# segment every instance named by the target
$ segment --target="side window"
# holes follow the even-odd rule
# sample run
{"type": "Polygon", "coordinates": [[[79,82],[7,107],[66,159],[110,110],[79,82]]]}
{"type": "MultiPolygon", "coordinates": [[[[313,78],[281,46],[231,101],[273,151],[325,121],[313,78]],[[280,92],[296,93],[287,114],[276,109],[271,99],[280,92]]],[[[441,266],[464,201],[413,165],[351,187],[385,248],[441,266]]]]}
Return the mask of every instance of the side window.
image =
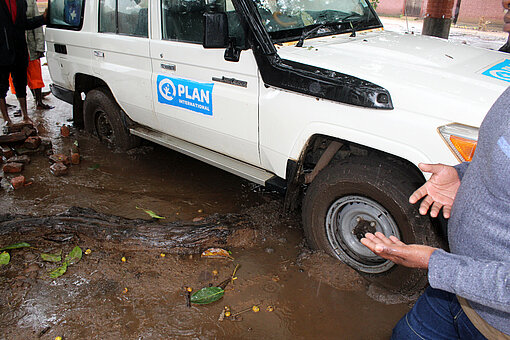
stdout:
{"type": "Polygon", "coordinates": [[[99,32],[108,33],[113,33],[132,36],[144,37],[148,37],[148,0],[101,0],[99,6],[99,32]]]}
{"type": "Polygon", "coordinates": [[[237,14],[232,4],[232,0],[162,0],[162,35],[164,40],[171,40],[191,43],[202,44],[203,40],[203,15],[206,11],[210,10],[226,12],[229,22],[229,30],[230,36],[236,38],[236,45],[240,46],[244,46],[244,32],[237,14]]]}
{"type": "Polygon", "coordinates": [[[201,44],[203,39],[203,15],[206,10],[205,0],[162,0],[162,7],[163,39],[170,40],[201,44]]]}
{"type": "Polygon", "coordinates": [[[48,26],[53,27],[66,28],[75,30],[80,29],[82,25],[83,17],[84,0],[49,0],[49,21],[48,26]]]}

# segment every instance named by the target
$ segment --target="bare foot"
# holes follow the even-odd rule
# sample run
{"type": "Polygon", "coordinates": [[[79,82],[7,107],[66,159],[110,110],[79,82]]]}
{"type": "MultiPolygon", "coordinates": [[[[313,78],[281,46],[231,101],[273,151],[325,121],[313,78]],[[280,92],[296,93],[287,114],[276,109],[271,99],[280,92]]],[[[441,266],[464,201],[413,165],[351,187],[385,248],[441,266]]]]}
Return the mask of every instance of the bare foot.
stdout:
{"type": "Polygon", "coordinates": [[[53,108],[54,108],[54,107],[41,102],[42,103],[38,103],[36,107],[39,110],[49,110],[53,108]]]}
{"type": "Polygon", "coordinates": [[[22,124],[28,124],[33,125],[33,121],[28,117],[24,117],[22,122],[24,123],[22,124]]]}

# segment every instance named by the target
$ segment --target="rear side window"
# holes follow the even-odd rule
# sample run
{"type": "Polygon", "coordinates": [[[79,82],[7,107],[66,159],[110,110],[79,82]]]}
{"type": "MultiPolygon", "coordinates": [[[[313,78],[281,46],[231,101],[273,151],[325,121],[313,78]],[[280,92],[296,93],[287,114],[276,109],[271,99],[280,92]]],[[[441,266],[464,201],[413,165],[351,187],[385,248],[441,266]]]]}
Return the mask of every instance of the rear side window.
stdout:
{"type": "Polygon", "coordinates": [[[106,33],[113,33],[132,36],[144,37],[148,37],[148,0],[101,0],[99,4],[99,32],[106,33]]]}
{"type": "Polygon", "coordinates": [[[84,0],[49,0],[49,21],[48,26],[53,27],[72,29],[77,30],[81,29],[83,18],[84,0]]]}

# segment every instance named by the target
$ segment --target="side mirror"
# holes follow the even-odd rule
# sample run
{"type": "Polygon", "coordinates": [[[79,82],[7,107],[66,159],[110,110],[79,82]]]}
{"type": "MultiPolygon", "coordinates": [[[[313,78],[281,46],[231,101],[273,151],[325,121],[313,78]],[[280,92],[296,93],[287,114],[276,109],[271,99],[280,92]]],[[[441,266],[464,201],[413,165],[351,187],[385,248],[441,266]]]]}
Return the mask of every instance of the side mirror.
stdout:
{"type": "Polygon", "coordinates": [[[226,13],[222,12],[210,13],[205,12],[204,15],[204,29],[203,48],[224,48],[228,47],[229,40],[228,21],[226,13]]]}

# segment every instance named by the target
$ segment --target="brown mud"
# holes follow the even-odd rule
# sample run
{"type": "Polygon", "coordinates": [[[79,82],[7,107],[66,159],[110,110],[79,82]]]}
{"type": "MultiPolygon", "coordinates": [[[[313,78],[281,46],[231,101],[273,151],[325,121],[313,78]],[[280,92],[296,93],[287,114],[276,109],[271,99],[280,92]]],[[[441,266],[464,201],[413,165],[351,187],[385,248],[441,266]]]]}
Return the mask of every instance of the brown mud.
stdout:
{"type": "MultiPolygon", "coordinates": [[[[149,144],[128,153],[115,153],[101,145],[95,138],[72,128],[70,137],[60,136],[60,126],[70,124],[71,108],[50,95],[46,101],[56,108],[49,111],[28,110],[41,136],[52,139],[54,153],[68,153],[77,140],[82,162],[70,167],[68,175],[57,178],[50,173],[48,158],[43,155],[33,155],[23,173],[30,185],[14,191],[8,183],[13,176],[6,173],[0,184],[0,247],[19,242],[29,242],[33,247],[10,251],[11,263],[0,267],[0,339],[54,339],[58,336],[68,339],[388,339],[393,326],[409,308],[409,303],[400,298],[388,300],[386,293],[375,290],[355,272],[325,254],[310,252],[304,240],[299,216],[284,214],[282,197],[230,174],[161,147],[149,144]],[[192,287],[195,291],[210,284],[216,285],[230,276],[236,264],[240,265],[234,283],[228,285],[223,299],[209,305],[187,307],[185,287],[192,287]],[[49,279],[48,272],[59,265],[42,261],[40,253],[68,253],[76,246],[92,251],[59,278],[49,279]],[[211,246],[218,246],[231,251],[234,261],[199,257],[202,251],[211,246]],[[217,320],[226,305],[233,313],[259,305],[260,312],[245,312],[236,319],[217,320]],[[155,222],[142,210],[136,207],[151,210],[166,219],[155,222]]],[[[11,95],[7,103],[17,104],[11,95]]]]}

